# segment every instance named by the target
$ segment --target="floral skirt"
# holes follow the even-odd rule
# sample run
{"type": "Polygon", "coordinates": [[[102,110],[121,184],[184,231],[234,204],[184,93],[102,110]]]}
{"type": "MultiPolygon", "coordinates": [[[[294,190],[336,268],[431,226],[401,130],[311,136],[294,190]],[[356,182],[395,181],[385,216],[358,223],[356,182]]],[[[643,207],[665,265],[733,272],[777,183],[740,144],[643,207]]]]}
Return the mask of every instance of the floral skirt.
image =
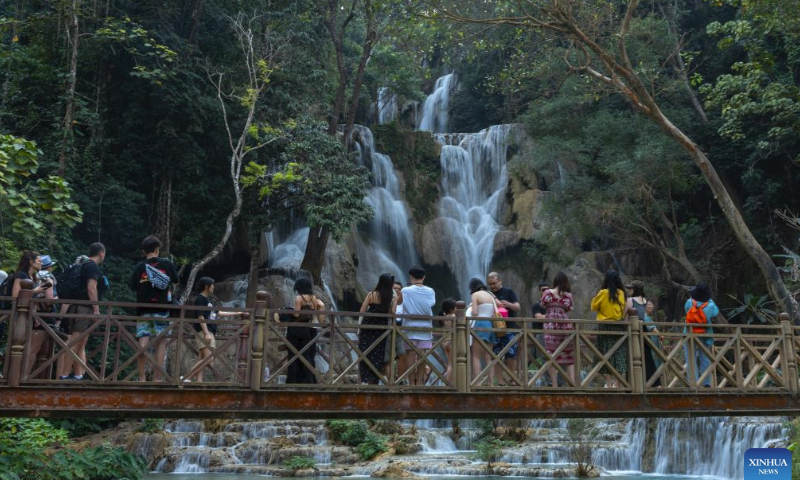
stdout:
{"type": "MultiPolygon", "coordinates": [[[[628,342],[624,341],[612,354],[608,360],[610,364],[620,375],[624,376],[627,374],[628,362],[628,342]]],[[[599,335],[597,342],[598,350],[604,355],[610,351],[620,338],[620,336],[614,335],[599,335]]],[[[600,323],[599,332],[627,332],[627,325],[618,325],[613,322],[600,323]]],[[[605,365],[600,371],[603,374],[612,374],[605,365]]]]}

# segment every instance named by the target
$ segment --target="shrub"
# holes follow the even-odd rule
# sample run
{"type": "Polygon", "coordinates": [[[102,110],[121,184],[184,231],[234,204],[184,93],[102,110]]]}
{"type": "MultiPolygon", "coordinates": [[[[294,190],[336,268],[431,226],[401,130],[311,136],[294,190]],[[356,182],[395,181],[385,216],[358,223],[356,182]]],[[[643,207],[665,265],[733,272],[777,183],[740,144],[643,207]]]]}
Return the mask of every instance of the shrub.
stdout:
{"type": "Polygon", "coordinates": [[[388,451],[388,446],[387,437],[373,432],[367,432],[366,437],[357,447],[357,450],[363,460],[369,460],[373,458],[377,455],[388,451]]]}
{"type": "Polygon", "coordinates": [[[298,470],[312,469],[316,468],[316,461],[312,458],[300,456],[294,456],[284,463],[287,468],[295,472],[298,470]]]}
{"type": "Polygon", "coordinates": [[[161,432],[163,429],[164,424],[164,420],[159,418],[147,418],[142,420],[142,424],[137,430],[138,432],[151,434],[161,432]]]}
{"type": "Polygon", "coordinates": [[[357,421],[341,420],[327,420],[326,425],[331,433],[334,441],[351,446],[357,446],[366,440],[368,432],[368,427],[366,422],[362,420],[357,421]]]}

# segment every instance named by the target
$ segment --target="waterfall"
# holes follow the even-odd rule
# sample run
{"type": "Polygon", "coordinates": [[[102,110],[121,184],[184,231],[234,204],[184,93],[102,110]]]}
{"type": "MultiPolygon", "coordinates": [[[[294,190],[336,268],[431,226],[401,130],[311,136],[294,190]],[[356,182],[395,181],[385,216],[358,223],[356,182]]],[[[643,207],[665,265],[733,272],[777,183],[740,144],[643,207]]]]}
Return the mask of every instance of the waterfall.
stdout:
{"type": "Polygon", "coordinates": [[[447,132],[449,101],[450,94],[456,84],[455,74],[451,73],[439,78],[435,83],[434,90],[427,98],[424,104],[420,120],[416,130],[438,133],[442,133],[447,132]]]}
{"type": "Polygon", "coordinates": [[[494,253],[494,238],[499,229],[497,221],[500,205],[508,178],[506,166],[509,143],[522,132],[516,125],[496,125],[474,134],[436,134],[435,138],[442,146],[440,161],[442,172],[442,187],[443,195],[439,207],[439,218],[444,224],[440,234],[449,237],[448,248],[444,249],[446,261],[458,283],[458,287],[464,298],[468,297],[467,285],[471,277],[483,278],[488,273],[494,253]]]}
{"type": "Polygon", "coordinates": [[[655,473],[664,474],[708,475],[729,479],[743,479],[743,463],[744,454],[748,448],[765,448],[783,436],[781,418],[753,418],[704,417],[687,419],[658,419],[655,436],[655,473]]]}
{"type": "Polygon", "coordinates": [[[359,163],[370,170],[372,187],[364,201],[372,207],[374,214],[372,219],[361,227],[358,242],[359,263],[358,268],[358,280],[365,289],[370,289],[375,285],[380,274],[390,272],[400,281],[405,278],[407,269],[418,262],[411,229],[411,218],[407,206],[402,199],[400,183],[391,160],[388,156],[375,151],[374,141],[372,132],[364,126],[357,125],[353,127],[352,138],[357,150],[359,163]]]}
{"type": "Polygon", "coordinates": [[[385,124],[396,120],[398,115],[398,109],[397,96],[387,87],[380,87],[378,94],[378,124],[385,124]]]}

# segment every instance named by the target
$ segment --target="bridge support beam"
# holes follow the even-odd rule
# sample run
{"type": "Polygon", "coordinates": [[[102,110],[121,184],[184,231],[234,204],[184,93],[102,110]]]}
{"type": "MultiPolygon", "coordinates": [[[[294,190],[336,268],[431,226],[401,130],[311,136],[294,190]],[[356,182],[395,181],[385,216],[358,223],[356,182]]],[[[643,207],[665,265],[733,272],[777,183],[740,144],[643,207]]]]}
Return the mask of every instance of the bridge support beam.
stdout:
{"type": "Polygon", "coordinates": [[[466,305],[464,301],[458,301],[456,304],[455,338],[453,342],[453,355],[455,359],[455,385],[458,392],[467,393],[469,390],[470,379],[468,370],[469,344],[467,337],[467,325],[465,315],[466,305]]]}
{"type": "Polygon", "coordinates": [[[751,416],[800,415],[800,395],[782,392],[730,394],[710,393],[661,394],[601,393],[593,394],[569,393],[438,393],[419,391],[397,392],[375,392],[353,391],[323,392],[311,389],[303,391],[251,390],[229,390],[194,388],[77,388],[73,387],[3,388],[0,394],[0,416],[59,417],[91,417],[95,416],[125,418],[163,417],[170,418],[262,418],[266,419],[351,418],[551,418],[582,417],[685,417],[739,415],[751,416]]]}
{"type": "Polygon", "coordinates": [[[9,322],[14,322],[11,326],[10,353],[7,353],[9,358],[8,379],[8,385],[14,387],[19,386],[23,375],[24,363],[24,352],[26,337],[26,330],[30,313],[33,283],[31,280],[21,280],[16,307],[16,315],[9,316],[9,322]]]}

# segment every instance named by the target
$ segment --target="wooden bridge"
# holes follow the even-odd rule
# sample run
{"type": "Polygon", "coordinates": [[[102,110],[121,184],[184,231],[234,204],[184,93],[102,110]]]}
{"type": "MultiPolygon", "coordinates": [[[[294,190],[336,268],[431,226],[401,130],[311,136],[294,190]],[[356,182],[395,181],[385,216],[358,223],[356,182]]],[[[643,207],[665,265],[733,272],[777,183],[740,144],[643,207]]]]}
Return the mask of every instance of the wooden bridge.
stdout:
{"type": "Polygon", "coordinates": [[[9,331],[0,385],[0,416],[83,417],[354,418],[620,417],[739,415],[800,415],[800,389],[797,366],[800,332],[784,314],[774,326],[714,325],[713,330],[697,334],[681,323],[644,323],[633,315],[615,331],[600,330],[595,320],[568,320],[571,329],[558,331],[563,341],[556,351],[547,353],[542,336],[556,332],[534,318],[515,319],[515,328],[476,328],[460,302],[454,319],[341,312],[312,312],[320,317],[318,323],[279,322],[278,310],[268,309],[268,294],[259,292],[254,309],[217,309],[242,313],[220,323],[214,355],[204,365],[206,382],[183,382],[196,359],[199,341],[194,335],[195,311],[210,309],[191,306],[164,306],[173,312],[167,327],[150,341],[166,343],[168,355],[164,365],[158,365],[149,349],[140,347],[134,333],[136,322],[153,320],[133,314],[138,304],[99,302],[100,315],[53,314],[53,301],[32,298],[28,283],[3,315],[7,315],[9,331]],[[402,344],[417,356],[411,365],[385,367],[368,359],[374,349],[386,349],[386,358],[394,358],[402,344]],[[59,318],[80,318],[93,320],[87,331],[67,337],[53,326],[59,318]],[[76,362],[87,370],[85,380],[57,380],[55,366],[64,361],[76,362]],[[286,337],[286,327],[311,327],[313,334],[300,348],[286,337]],[[288,370],[302,365],[314,380],[314,384],[286,384],[288,370]],[[433,348],[420,351],[407,338],[413,331],[432,332],[433,348]],[[510,341],[497,353],[482,339],[489,333],[510,335],[510,341]],[[570,347],[574,351],[576,376],[570,377],[567,367],[555,361],[570,347]],[[404,328],[397,322],[404,318],[433,320],[430,328],[404,328]],[[151,378],[138,382],[135,362],[145,357],[151,378]],[[359,366],[380,378],[379,384],[367,385],[360,381],[359,366]],[[84,362],[70,347],[88,339],[84,362]],[[358,335],[371,330],[378,339],[359,345],[358,335]],[[412,373],[422,366],[425,384],[413,385],[412,373]],[[359,317],[383,318],[383,325],[358,324],[359,317]],[[507,352],[517,348],[517,363],[504,362],[507,352]],[[473,364],[470,355],[485,351],[486,361],[473,364]],[[604,374],[617,382],[616,388],[605,388],[604,374]],[[624,356],[624,365],[611,361],[616,352],[624,356]],[[554,369],[559,379],[553,387],[548,369],[554,369]],[[706,362],[686,361],[701,356],[706,362]]]}

